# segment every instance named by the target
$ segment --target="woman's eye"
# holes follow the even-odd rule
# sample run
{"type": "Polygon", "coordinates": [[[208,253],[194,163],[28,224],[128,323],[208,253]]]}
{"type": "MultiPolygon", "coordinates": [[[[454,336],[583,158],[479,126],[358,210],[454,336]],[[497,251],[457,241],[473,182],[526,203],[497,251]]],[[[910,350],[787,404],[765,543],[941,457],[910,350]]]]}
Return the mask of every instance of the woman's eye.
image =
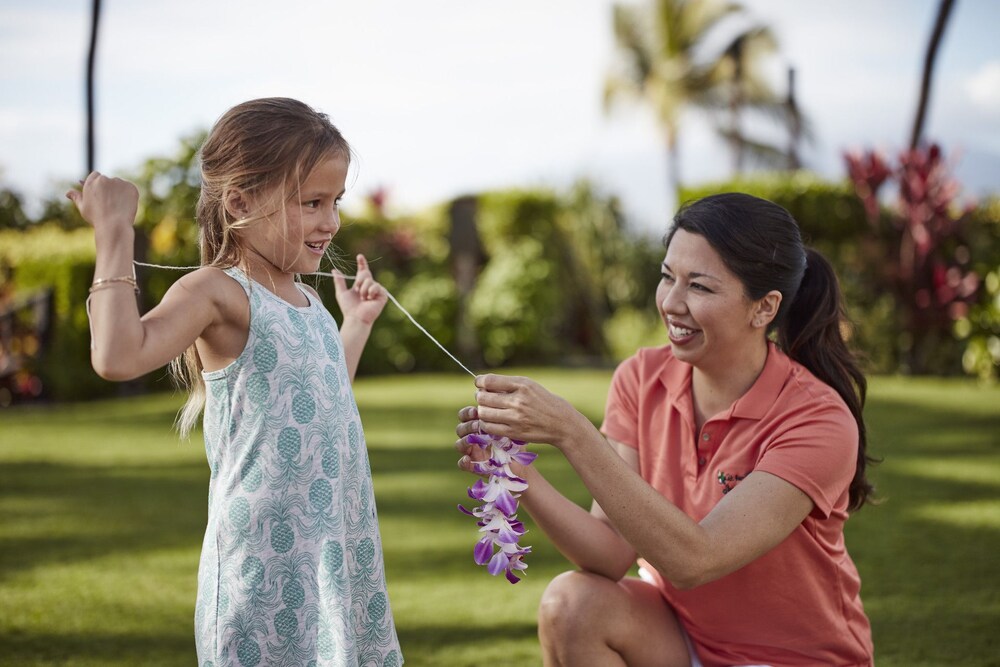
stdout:
{"type": "Polygon", "coordinates": [[[672,282],[674,277],[670,275],[665,273],[661,273],[661,277],[663,281],[668,282],[672,282]]]}
{"type": "Polygon", "coordinates": [[[691,288],[698,291],[709,292],[710,292],[710,290],[702,284],[694,282],[695,283],[691,283],[691,288]]]}

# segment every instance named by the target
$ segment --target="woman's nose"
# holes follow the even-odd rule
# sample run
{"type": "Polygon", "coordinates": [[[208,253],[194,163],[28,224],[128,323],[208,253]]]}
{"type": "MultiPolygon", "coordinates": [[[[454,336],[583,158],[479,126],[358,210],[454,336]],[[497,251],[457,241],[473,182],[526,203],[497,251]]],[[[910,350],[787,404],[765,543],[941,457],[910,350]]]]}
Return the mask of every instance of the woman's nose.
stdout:
{"type": "Polygon", "coordinates": [[[680,314],[686,312],[686,306],[682,297],[681,291],[675,285],[668,288],[666,292],[662,297],[660,304],[661,312],[672,314],[680,314]]]}

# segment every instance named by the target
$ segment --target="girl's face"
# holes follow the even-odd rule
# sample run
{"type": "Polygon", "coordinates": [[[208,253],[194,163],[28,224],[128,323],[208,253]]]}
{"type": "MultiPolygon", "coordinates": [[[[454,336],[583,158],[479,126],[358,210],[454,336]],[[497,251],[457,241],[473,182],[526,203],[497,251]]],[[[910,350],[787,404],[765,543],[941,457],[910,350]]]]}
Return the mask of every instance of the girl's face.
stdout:
{"type": "Polygon", "coordinates": [[[656,292],[658,309],[667,327],[669,339],[675,357],[705,371],[731,369],[742,360],[750,358],[748,352],[761,343],[765,329],[753,325],[756,317],[759,325],[758,304],[747,298],[742,283],[725,265],[719,255],[702,236],[678,229],[671,239],[662,267],[662,278],[656,292]]]}
{"type": "Polygon", "coordinates": [[[340,155],[322,159],[301,183],[282,203],[280,196],[273,198],[267,209],[272,212],[268,218],[250,226],[243,233],[243,241],[250,250],[284,273],[310,273],[318,271],[323,257],[333,238],[340,228],[339,203],[344,194],[348,168],[347,160],[340,155]]]}

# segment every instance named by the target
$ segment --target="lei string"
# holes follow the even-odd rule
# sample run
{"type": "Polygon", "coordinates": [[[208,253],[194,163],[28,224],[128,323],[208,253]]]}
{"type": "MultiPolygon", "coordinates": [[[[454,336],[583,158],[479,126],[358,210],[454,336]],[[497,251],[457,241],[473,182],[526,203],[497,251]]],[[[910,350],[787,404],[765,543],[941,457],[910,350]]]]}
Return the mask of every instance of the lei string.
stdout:
{"type": "MultiPolygon", "coordinates": [[[[486,434],[469,434],[466,441],[490,452],[489,460],[475,463],[475,472],[488,477],[487,483],[480,479],[468,490],[469,497],[482,503],[472,511],[459,504],[460,511],[478,519],[479,531],[485,535],[476,543],[473,552],[475,563],[486,566],[489,573],[495,577],[502,571],[512,585],[520,580],[513,572],[523,572],[528,567],[523,558],[532,551],[530,546],[520,546],[519,541],[526,531],[523,523],[517,519],[518,499],[528,486],[525,480],[513,474],[510,468],[511,460],[529,466],[538,455],[524,450],[525,442],[486,434]]],[[[389,291],[385,290],[387,297],[416,327],[461,368],[475,379],[475,374],[453,355],[408,312],[389,291]]],[[[133,265],[162,269],[186,271],[202,268],[198,266],[173,267],[133,261],[133,265]]],[[[316,272],[309,275],[335,277],[332,272],[316,272]]],[[[345,280],[352,280],[357,277],[344,275],[345,280]]]]}
{"type": "Polygon", "coordinates": [[[486,565],[489,574],[496,576],[503,572],[510,583],[515,585],[519,580],[514,571],[524,572],[528,566],[523,557],[532,551],[530,546],[520,546],[519,541],[526,531],[523,523],[517,519],[518,498],[528,487],[527,482],[513,473],[510,467],[512,461],[529,466],[538,455],[524,450],[526,442],[487,434],[471,434],[465,437],[468,443],[490,451],[489,459],[474,463],[474,472],[487,476],[486,483],[481,477],[467,490],[468,496],[482,504],[470,510],[459,503],[458,509],[478,520],[479,532],[485,534],[477,542],[473,550],[474,561],[479,565],[486,565]]]}

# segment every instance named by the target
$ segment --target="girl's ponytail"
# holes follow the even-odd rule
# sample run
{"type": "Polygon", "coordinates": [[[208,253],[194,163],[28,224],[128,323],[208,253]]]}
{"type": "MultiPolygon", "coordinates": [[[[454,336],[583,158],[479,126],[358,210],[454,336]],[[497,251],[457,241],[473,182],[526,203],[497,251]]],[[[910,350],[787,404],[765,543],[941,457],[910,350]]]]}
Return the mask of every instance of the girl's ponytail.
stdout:
{"type": "Polygon", "coordinates": [[[867,382],[856,359],[843,338],[842,326],[846,319],[838,281],[832,266],[819,252],[809,248],[806,252],[806,269],[798,290],[777,329],[778,344],[788,356],[804,366],[818,378],[835,389],[847,405],[858,425],[859,438],[856,471],[849,490],[849,511],[857,510],[872,498],[874,488],[865,475],[866,466],[875,461],[867,453],[867,435],[862,411],[866,400],[867,382]]]}

